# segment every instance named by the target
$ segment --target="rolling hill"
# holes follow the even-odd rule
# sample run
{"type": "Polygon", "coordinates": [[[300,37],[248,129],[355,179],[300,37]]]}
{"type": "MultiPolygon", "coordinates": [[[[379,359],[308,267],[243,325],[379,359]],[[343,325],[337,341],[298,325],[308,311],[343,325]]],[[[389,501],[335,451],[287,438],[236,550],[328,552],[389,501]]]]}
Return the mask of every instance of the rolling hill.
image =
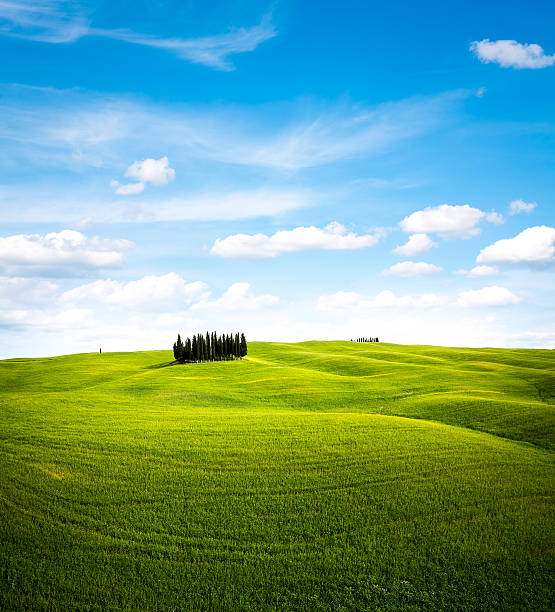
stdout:
{"type": "Polygon", "coordinates": [[[0,553],[2,609],[200,609],[251,610],[270,609],[413,609],[551,609],[553,590],[554,531],[553,527],[554,465],[555,352],[544,350],[471,349],[340,342],[306,342],[293,344],[251,343],[244,361],[172,365],[170,351],[90,354],[0,361],[0,553]]]}

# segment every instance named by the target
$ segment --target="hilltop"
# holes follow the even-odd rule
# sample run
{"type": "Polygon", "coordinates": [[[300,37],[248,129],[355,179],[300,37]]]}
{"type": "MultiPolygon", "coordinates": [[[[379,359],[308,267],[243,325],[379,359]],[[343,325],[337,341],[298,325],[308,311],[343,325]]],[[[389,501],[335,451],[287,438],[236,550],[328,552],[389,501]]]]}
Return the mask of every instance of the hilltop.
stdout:
{"type": "Polygon", "coordinates": [[[548,609],[552,591],[554,446],[555,352],[544,350],[473,349],[344,342],[306,342],[290,344],[250,343],[244,361],[173,365],[171,351],[89,354],[39,359],[16,359],[0,361],[1,567],[4,578],[0,602],[2,609],[59,607],[164,609],[210,607],[228,609],[284,608],[337,609],[495,608],[548,609]]]}

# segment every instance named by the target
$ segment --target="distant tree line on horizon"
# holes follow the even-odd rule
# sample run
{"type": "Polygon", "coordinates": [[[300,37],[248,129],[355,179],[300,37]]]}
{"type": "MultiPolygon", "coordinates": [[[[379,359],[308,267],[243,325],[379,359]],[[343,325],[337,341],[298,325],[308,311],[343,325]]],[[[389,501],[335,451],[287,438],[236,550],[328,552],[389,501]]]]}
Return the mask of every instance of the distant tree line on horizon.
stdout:
{"type": "Polygon", "coordinates": [[[179,333],[176,341],[173,345],[173,352],[175,360],[181,363],[194,362],[223,361],[237,359],[241,359],[247,355],[247,343],[244,333],[228,334],[221,334],[219,337],[216,332],[210,333],[206,331],[206,335],[200,334],[193,335],[192,339],[187,337],[184,343],[179,333]]]}
{"type": "MultiPolygon", "coordinates": [[[[371,338],[366,338],[363,337],[359,338],[355,339],[357,340],[353,340],[356,342],[379,342],[379,340],[377,337],[371,338]]],[[[353,341],[352,339],[350,340],[353,341]]]]}

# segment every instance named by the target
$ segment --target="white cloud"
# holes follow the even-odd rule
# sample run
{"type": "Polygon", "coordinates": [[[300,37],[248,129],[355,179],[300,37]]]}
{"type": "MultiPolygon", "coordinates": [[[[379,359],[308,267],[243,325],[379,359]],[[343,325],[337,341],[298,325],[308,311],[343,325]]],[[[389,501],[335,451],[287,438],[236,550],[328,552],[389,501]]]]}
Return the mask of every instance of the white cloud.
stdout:
{"type": "Polygon", "coordinates": [[[65,229],[57,233],[50,233],[43,236],[38,234],[16,235],[0,238],[0,267],[11,272],[19,270],[25,270],[29,272],[51,271],[57,274],[63,274],[78,270],[87,269],[117,267],[122,265],[124,261],[123,251],[133,246],[132,242],[120,239],[101,239],[97,237],[88,238],[78,231],[65,229]]]}
{"type": "Polygon", "coordinates": [[[110,184],[115,188],[115,193],[119,195],[135,195],[143,192],[145,187],[145,183],[141,182],[137,183],[121,184],[116,180],[112,180],[110,184]]]}
{"type": "Polygon", "coordinates": [[[547,226],[535,226],[524,230],[513,238],[500,240],[482,249],[477,258],[477,263],[510,264],[520,264],[539,265],[552,263],[555,259],[555,228],[547,226]]]}
{"type": "Polygon", "coordinates": [[[484,63],[495,63],[503,67],[538,69],[552,66],[555,62],[555,55],[545,55],[543,48],[536,44],[521,44],[514,40],[503,40],[491,41],[488,39],[483,39],[485,40],[472,42],[470,46],[471,51],[484,63]]]}
{"type": "Polygon", "coordinates": [[[42,280],[4,277],[0,279],[0,324],[3,341],[0,345],[0,356],[49,354],[80,351],[115,350],[169,349],[178,332],[189,334],[215,329],[225,331],[240,329],[249,333],[255,320],[262,330],[268,321],[263,309],[277,304],[278,298],[270,294],[259,295],[251,291],[249,283],[234,283],[221,296],[212,298],[206,284],[200,281],[188,282],[174,272],[158,276],[152,275],[129,281],[101,280],[71,287],[74,281],[64,280],[57,284],[42,280]]]}
{"type": "Polygon", "coordinates": [[[389,290],[384,290],[377,294],[374,299],[370,299],[364,298],[355,292],[347,292],[339,291],[333,294],[318,297],[315,310],[325,312],[346,310],[356,312],[363,312],[377,309],[398,308],[430,308],[445,305],[447,297],[436,294],[424,294],[420,296],[398,296],[393,292],[389,290]]]}
{"type": "Polygon", "coordinates": [[[495,306],[501,306],[515,304],[522,300],[505,287],[495,286],[489,286],[478,290],[470,290],[460,292],[457,302],[458,306],[466,307],[495,306]]]}
{"type": "Polygon", "coordinates": [[[74,41],[89,33],[89,25],[85,14],[80,10],[79,3],[68,0],[9,0],[0,2],[0,21],[2,25],[0,31],[4,34],[8,34],[21,38],[51,43],[66,43],[74,41]]]}
{"type": "Polygon", "coordinates": [[[130,43],[148,46],[163,49],[174,52],[180,58],[217,69],[227,71],[235,70],[233,64],[228,61],[228,56],[255,50],[262,43],[276,36],[277,32],[271,21],[269,16],[265,16],[260,24],[247,28],[234,28],[225,34],[188,39],[172,38],[162,38],[145,35],[126,30],[94,30],[93,34],[112,38],[130,43]]]}
{"type": "Polygon", "coordinates": [[[288,169],[296,169],[326,165],[341,159],[355,158],[364,155],[375,155],[387,150],[397,144],[425,133],[444,120],[451,110],[455,101],[461,98],[460,93],[424,98],[408,99],[393,103],[387,103],[368,108],[340,105],[312,113],[308,120],[301,120],[283,128],[276,134],[262,142],[258,139],[240,144],[240,149],[233,151],[224,145],[210,154],[231,161],[288,169]]]}
{"type": "Polygon", "coordinates": [[[486,216],[485,212],[467,205],[452,205],[444,204],[434,207],[430,206],[415,212],[402,220],[399,225],[406,233],[435,233],[444,238],[468,238],[479,233],[478,223],[486,216]]]}
{"type": "Polygon", "coordinates": [[[491,223],[498,224],[503,224],[504,220],[503,215],[492,210],[491,212],[486,214],[486,220],[491,223]]]}
{"type": "Polygon", "coordinates": [[[167,155],[159,159],[147,158],[141,161],[136,161],[126,170],[126,176],[137,179],[141,182],[148,183],[158,186],[165,185],[175,178],[175,170],[169,166],[169,161],[167,155]]]}
{"type": "Polygon", "coordinates": [[[127,29],[105,29],[93,27],[87,15],[78,2],[73,2],[66,0],[13,0],[0,3],[0,20],[3,24],[1,29],[2,33],[25,39],[51,43],[64,43],[73,42],[85,36],[110,38],[129,43],[158,48],[167,50],[188,61],[221,70],[230,71],[235,68],[227,58],[232,55],[255,50],[261,43],[274,37],[277,33],[268,15],[259,24],[248,28],[233,28],[225,34],[186,39],[178,38],[164,38],[137,33],[127,29]]]}
{"type": "Polygon", "coordinates": [[[510,211],[509,214],[513,215],[521,213],[531,213],[537,205],[536,203],[527,203],[520,199],[511,202],[509,206],[510,211]]]}
{"type": "Polygon", "coordinates": [[[54,298],[59,288],[59,284],[48,280],[33,278],[16,277],[0,276],[0,304],[3,308],[14,307],[21,309],[22,305],[25,305],[48,302],[54,298]]]}
{"type": "Polygon", "coordinates": [[[113,280],[98,280],[64,292],[61,296],[61,302],[75,304],[83,303],[88,304],[95,303],[120,306],[128,308],[143,307],[159,309],[164,305],[172,309],[182,309],[194,302],[207,297],[207,285],[202,281],[188,282],[176,273],[169,273],[161,276],[149,275],[135,281],[121,282],[113,280]]]}
{"type": "Polygon", "coordinates": [[[311,206],[320,201],[320,194],[311,192],[307,189],[281,189],[261,188],[261,189],[201,192],[184,197],[156,198],[136,198],[132,202],[119,199],[105,202],[92,199],[78,199],[62,195],[58,198],[48,199],[42,198],[35,206],[29,206],[29,199],[15,193],[9,197],[3,197],[0,192],[0,205],[5,204],[3,213],[5,221],[44,222],[50,223],[55,222],[78,226],[81,220],[86,219],[88,224],[95,223],[145,223],[163,221],[193,221],[232,220],[276,216],[285,212],[311,206]],[[20,201],[22,206],[13,206],[14,201],[20,201]]]}
{"type": "Polygon", "coordinates": [[[211,254],[227,258],[236,258],[257,259],[272,258],[284,253],[290,253],[310,249],[319,249],[342,250],[363,248],[373,246],[379,241],[381,233],[379,231],[373,234],[365,235],[358,235],[354,233],[349,233],[341,223],[333,222],[321,229],[314,226],[306,227],[298,227],[291,230],[281,230],[270,236],[261,233],[252,235],[244,234],[231,235],[223,239],[217,239],[211,250],[211,254]]]}
{"type": "Polygon", "coordinates": [[[250,283],[246,282],[237,282],[230,286],[225,292],[222,297],[214,300],[201,300],[190,307],[192,311],[214,310],[226,312],[231,310],[246,311],[251,311],[275,305],[279,300],[279,298],[270,294],[266,294],[257,296],[250,293],[250,283]]]}
{"type": "Polygon", "coordinates": [[[470,270],[466,270],[462,269],[455,272],[454,274],[463,275],[469,278],[475,278],[494,275],[497,275],[499,272],[498,268],[490,266],[484,265],[476,266],[470,270]]]}
{"type": "Polygon", "coordinates": [[[392,251],[395,253],[404,256],[409,256],[407,257],[424,254],[429,251],[432,247],[437,246],[437,243],[431,240],[427,234],[423,233],[417,233],[409,236],[408,241],[403,245],[398,246],[392,251]]]}
{"type": "Polygon", "coordinates": [[[433,264],[422,262],[405,261],[393,265],[382,272],[382,275],[389,275],[403,277],[412,277],[432,274],[440,272],[444,269],[433,264]]]}
{"type": "Polygon", "coordinates": [[[448,307],[467,307],[500,306],[515,304],[521,301],[519,297],[515,295],[506,288],[497,286],[491,286],[477,290],[463,291],[459,293],[457,297],[432,293],[415,296],[410,295],[400,296],[389,290],[384,290],[378,293],[374,299],[365,298],[354,292],[347,292],[339,291],[333,294],[319,297],[315,306],[315,310],[325,312],[344,312],[354,314],[362,314],[389,308],[408,309],[420,309],[441,308],[443,312],[448,307]]]}
{"type": "Polygon", "coordinates": [[[103,167],[117,164],[132,151],[152,150],[164,142],[165,152],[172,160],[183,162],[191,158],[230,164],[293,170],[330,164],[340,160],[382,154],[410,139],[429,132],[454,114],[458,105],[468,93],[452,92],[432,97],[421,97],[373,106],[350,104],[344,101],[307,104],[303,101],[283,102],[268,106],[169,106],[132,102],[127,99],[90,94],[86,97],[77,91],[39,90],[32,89],[22,104],[21,96],[8,95],[1,98],[0,113],[9,114],[13,121],[0,125],[0,134],[11,141],[12,152],[17,151],[23,159],[41,159],[50,169],[55,162],[63,167],[89,165],[103,167]]]}
{"type": "Polygon", "coordinates": [[[166,185],[170,181],[175,180],[175,170],[169,166],[169,158],[165,156],[159,159],[147,158],[143,160],[134,162],[127,170],[125,176],[136,179],[140,182],[121,185],[117,180],[111,180],[111,186],[116,188],[116,194],[121,195],[134,195],[142,192],[147,183],[157,186],[166,185]]]}

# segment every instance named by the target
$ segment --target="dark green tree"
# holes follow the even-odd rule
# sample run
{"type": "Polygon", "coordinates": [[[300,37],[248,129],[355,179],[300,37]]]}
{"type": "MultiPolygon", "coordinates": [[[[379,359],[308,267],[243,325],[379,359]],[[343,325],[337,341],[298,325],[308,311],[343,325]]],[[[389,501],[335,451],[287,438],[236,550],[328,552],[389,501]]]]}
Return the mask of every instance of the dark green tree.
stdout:
{"type": "Polygon", "coordinates": [[[183,358],[183,352],[184,348],[182,340],[180,334],[178,334],[177,340],[174,344],[173,346],[174,358],[180,362],[183,358]]]}
{"type": "Polygon", "coordinates": [[[247,344],[246,339],[244,333],[241,333],[240,341],[240,345],[239,356],[242,358],[247,355],[247,344]]]}

